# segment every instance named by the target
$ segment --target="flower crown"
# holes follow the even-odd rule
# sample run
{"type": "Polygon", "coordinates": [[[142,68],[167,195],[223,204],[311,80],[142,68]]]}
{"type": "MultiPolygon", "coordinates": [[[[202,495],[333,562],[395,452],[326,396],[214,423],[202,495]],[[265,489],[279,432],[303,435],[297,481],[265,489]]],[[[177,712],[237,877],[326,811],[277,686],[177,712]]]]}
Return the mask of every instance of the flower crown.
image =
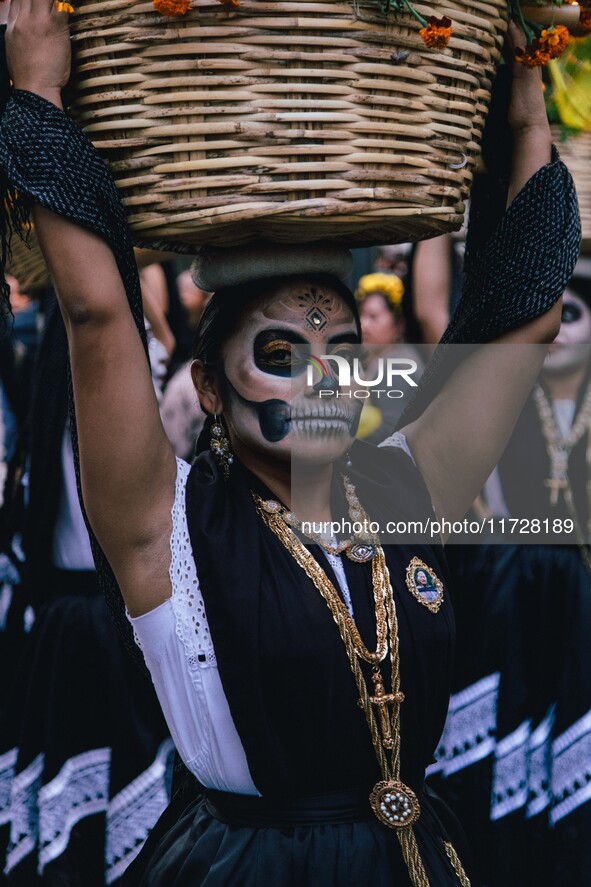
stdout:
{"type": "Polygon", "coordinates": [[[402,280],[396,275],[376,272],[376,273],[367,274],[360,278],[355,296],[358,301],[364,301],[367,296],[374,294],[380,294],[384,296],[393,310],[395,314],[400,314],[402,309],[402,301],[404,293],[404,286],[402,280]]]}

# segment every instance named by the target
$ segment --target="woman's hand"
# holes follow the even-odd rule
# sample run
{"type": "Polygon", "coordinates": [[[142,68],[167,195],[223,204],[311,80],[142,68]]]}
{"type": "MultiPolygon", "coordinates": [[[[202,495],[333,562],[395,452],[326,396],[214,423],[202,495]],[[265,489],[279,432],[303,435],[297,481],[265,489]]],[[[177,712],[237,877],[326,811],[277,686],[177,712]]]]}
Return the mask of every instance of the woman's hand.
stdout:
{"type": "Polygon", "coordinates": [[[61,107],[61,90],[67,84],[70,75],[71,57],[68,13],[57,12],[54,0],[9,0],[9,8],[6,38],[7,60],[9,72],[15,88],[35,93],[61,107]]]}
{"type": "Polygon", "coordinates": [[[508,119],[513,135],[513,147],[511,171],[507,202],[508,207],[534,173],[551,160],[551,134],[546,112],[540,68],[529,68],[515,60],[515,48],[524,47],[527,41],[522,30],[511,21],[508,30],[507,46],[512,58],[512,88],[508,119]]]}
{"type": "Polygon", "coordinates": [[[545,105],[541,72],[541,67],[530,68],[515,59],[515,49],[526,47],[527,40],[522,29],[510,21],[507,36],[507,46],[512,67],[512,88],[508,119],[509,124],[514,134],[521,131],[537,127],[548,130],[548,123],[545,105]]]}

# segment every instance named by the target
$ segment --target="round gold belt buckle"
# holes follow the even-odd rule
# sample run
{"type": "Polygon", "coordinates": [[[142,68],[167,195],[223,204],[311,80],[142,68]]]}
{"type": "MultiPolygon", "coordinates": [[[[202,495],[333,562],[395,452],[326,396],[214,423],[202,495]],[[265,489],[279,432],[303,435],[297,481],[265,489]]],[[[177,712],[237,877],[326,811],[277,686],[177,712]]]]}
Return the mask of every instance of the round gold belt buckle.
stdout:
{"type": "Polygon", "coordinates": [[[381,781],[375,785],[369,797],[370,802],[373,812],[380,821],[387,826],[394,829],[405,828],[412,825],[418,820],[421,811],[419,802],[414,792],[400,781],[381,781]]]}

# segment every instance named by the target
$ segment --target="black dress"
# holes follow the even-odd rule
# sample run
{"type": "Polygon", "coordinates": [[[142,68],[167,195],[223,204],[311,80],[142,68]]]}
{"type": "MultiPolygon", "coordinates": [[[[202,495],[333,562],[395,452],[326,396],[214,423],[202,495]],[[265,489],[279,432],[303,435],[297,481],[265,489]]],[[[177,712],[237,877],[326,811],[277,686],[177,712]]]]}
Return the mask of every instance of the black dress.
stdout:
{"type": "MultiPolygon", "coordinates": [[[[189,530],[222,683],[260,798],[196,789],[192,797],[166,813],[126,878],[128,885],[240,885],[342,887],[371,883],[379,886],[411,883],[395,833],[376,820],[367,801],[373,785],[382,778],[343,643],[325,601],[283,545],[256,515],[250,489],[273,498],[247,470],[235,463],[229,483],[221,482],[211,455],[203,453],[193,467],[186,490],[189,530]]],[[[402,781],[417,793],[423,810],[414,830],[431,885],[458,885],[444,842],[451,842],[463,856],[458,827],[449,811],[425,790],[423,779],[445,720],[451,671],[454,624],[442,549],[434,546],[387,546],[385,552],[392,583],[399,624],[402,689],[406,697],[402,707],[402,781]],[[406,567],[417,556],[443,581],[445,599],[438,613],[431,612],[406,588],[406,567]]],[[[431,510],[427,492],[409,457],[397,447],[382,450],[356,443],[352,458],[372,456],[372,479],[355,470],[348,471],[361,501],[373,501],[375,513],[401,519],[431,510]]],[[[358,628],[368,647],[376,647],[370,564],[356,564],[342,557],[358,628]]],[[[338,589],[338,584],[319,546],[309,548],[338,589]]]]}
{"type": "MultiPolygon", "coordinates": [[[[447,551],[454,583],[458,641],[450,712],[430,784],[453,805],[465,826],[480,873],[490,887],[517,887],[529,883],[549,887],[591,884],[591,650],[588,637],[591,620],[591,578],[577,545],[492,545],[448,546],[447,551]]],[[[543,481],[549,476],[549,463],[534,402],[529,399],[499,467],[504,498],[512,514],[534,518],[547,513],[549,492],[543,481]]],[[[587,519],[586,485],[580,480],[585,474],[586,435],[572,451],[569,468],[578,515],[583,528],[587,519]]],[[[570,517],[562,497],[552,512],[557,519],[570,517]]]]}
{"type": "Polygon", "coordinates": [[[13,645],[2,678],[6,683],[0,721],[0,865],[8,887],[99,887],[116,883],[168,802],[174,749],[151,684],[124,649],[100,590],[95,570],[54,568],[52,546],[60,526],[59,514],[73,515],[69,498],[63,494],[65,483],[62,449],[67,408],[67,347],[65,329],[54,298],[50,307],[36,365],[30,421],[31,438],[27,452],[28,500],[21,529],[25,556],[23,583],[15,589],[9,615],[13,619],[26,612],[32,614],[30,632],[13,645]]]}

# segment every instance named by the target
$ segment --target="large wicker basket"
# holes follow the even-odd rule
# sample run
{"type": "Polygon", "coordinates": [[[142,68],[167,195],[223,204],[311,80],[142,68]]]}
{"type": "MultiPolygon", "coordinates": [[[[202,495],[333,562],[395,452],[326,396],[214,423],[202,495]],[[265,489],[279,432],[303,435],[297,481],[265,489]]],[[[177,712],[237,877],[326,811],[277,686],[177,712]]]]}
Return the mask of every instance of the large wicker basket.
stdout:
{"type": "Polygon", "coordinates": [[[567,138],[563,137],[559,128],[553,128],[553,139],[558,148],[562,159],[565,163],[574,179],[579,205],[581,217],[583,241],[587,252],[591,249],[591,132],[571,133],[567,138]]]}
{"type": "Polygon", "coordinates": [[[76,96],[71,110],[110,165],[127,208],[134,235],[143,242],[236,244],[263,237],[282,242],[307,242],[326,238],[358,245],[419,239],[459,227],[486,111],[492,77],[506,25],[506,0],[440,0],[415,6],[424,15],[449,15],[455,25],[450,44],[445,50],[427,49],[418,32],[420,25],[410,14],[380,13],[380,0],[341,2],[337,0],[245,0],[232,12],[215,0],[193,0],[191,11],[184,17],[165,17],[154,11],[152,0],[78,0],[72,28],[76,65],[76,96]]]}

